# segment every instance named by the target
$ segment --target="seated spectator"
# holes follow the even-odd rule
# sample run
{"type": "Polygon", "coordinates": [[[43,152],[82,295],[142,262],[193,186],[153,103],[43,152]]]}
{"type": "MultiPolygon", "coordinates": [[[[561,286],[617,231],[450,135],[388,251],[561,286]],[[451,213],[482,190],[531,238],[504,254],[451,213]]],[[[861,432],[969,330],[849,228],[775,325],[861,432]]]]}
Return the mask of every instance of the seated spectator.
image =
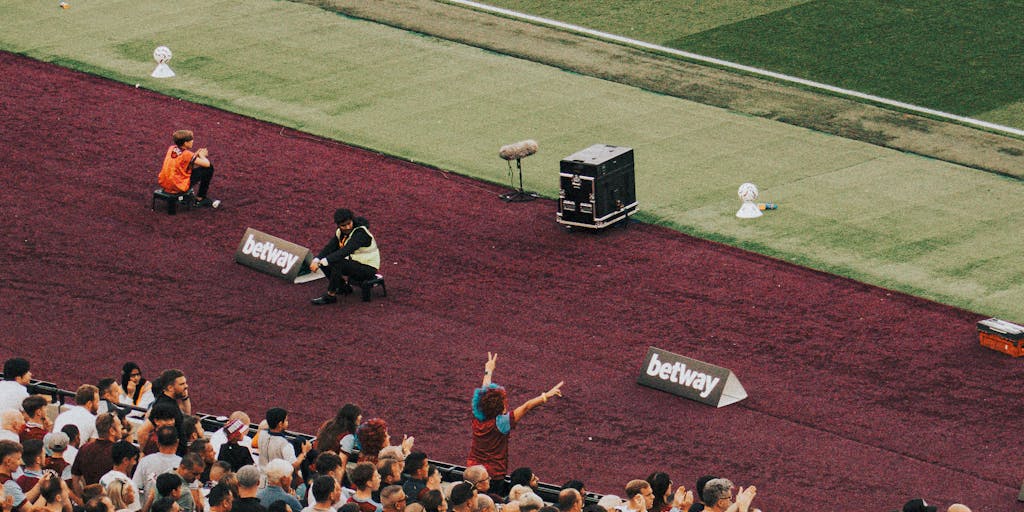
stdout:
{"type": "Polygon", "coordinates": [[[472,484],[479,494],[486,494],[490,488],[490,478],[486,468],[482,465],[474,465],[466,468],[463,476],[464,480],[472,484]]]}
{"type": "Polygon", "coordinates": [[[311,489],[311,495],[315,503],[302,510],[302,512],[337,512],[333,505],[339,500],[341,495],[341,489],[336,479],[328,475],[323,475],[314,479],[311,489]]]}
{"type": "Polygon", "coordinates": [[[59,429],[54,428],[54,432],[60,432],[65,434],[68,440],[63,456],[63,458],[69,465],[73,463],[79,447],[81,443],[81,437],[77,425],[70,423],[59,429]]]}
{"type": "Polygon", "coordinates": [[[306,498],[314,480],[318,476],[316,472],[316,461],[320,454],[315,448],[310,450],[296,474],[300,477],[300,483],[296,486],[293,481],[293,487],[295,487],[295,494],[300,503],[304,505],[310,503],[306,498]]]}
{"type": "Polygon", "coordinates": [[[0,411],[0,440],[7,440],[19,443],[21,442],[20,436],[25,425],[25,421],[23,413],[19,410],[11,409],[0,411]]]}
{"type": "MultiPolygon", "coordinates": [[[[367,421],[360,425],[357,429],[356,436],[361,448],[358,461],[376,463],[379,459],[379,453],[386,447],[390,446],[390,437],[386,421],[379,418],[375,418],[367,421]]],[[[414,441],[414,437],[404,436],[401,445],[402,453],[407,456],[411,451],[414,441]]]]}
{"type": "Polygon", "coordinates": [[[293,469],[289,463],[281,459],[274,459],[269,462],[265,468],[266,478],[266,487],[260,491],[257,496],[263,506],[269,509],[271,504],[277,501],[283,501],[294,511],[298,512],[303,508],[296,497],[292,493],[291,485],[293,469]]]}
{"type": "Polygon", "coordinates": [[[101,413],[95,420],[95,430],[99,433],[99,437],[81,447],[71,468],[74,492],[80,494],[85,485],[99,483],[100,478],[114,467],[111,452],[114,443],[121,440],[122,429],[120,420],[116,414],[110,413],[101,413]]]}
{"type": "Polygon", "coordinates": [[[228,486],[223,484],[217,484],[211,489],[206,498],[211,512],[230,512],[233,501],[233,494],[228,486]]]}
{"type": "MultiPolygon", "coordinates": [[[[338,500],[333,504],[334,508],[339,509],[345,504],[354,493],[346,489],[342,486],[342,482],[346,479],[346,468],[342,463],[341,458],[333,452],[324,452],[319,454],[316,460],[315,470],[318,476],[329,476],[335,479],[338,486],[339,496],[338,500]]],[[[312,487],[309,494],[306,502],[311,504],[316,502],[312,494],[312,487]]]]}
{"type": "Polygon", "coordinates": [[[705,505],[705,511],[712,512],[724,512],[731,509],[734,501],[736,506],[734,510],[741,512],[748,512],[751,502],[756,494],[756,489],[753,485],[745,489],[741,487],[734,500],[732,492],[733,483],[727,479],[721,478],[717,478],[707,482],[702,493],[702,500],[705,505]]]}
{"type": "Polygon", "coordinates": [[[427,487],[427,479],[430,466],[427,455],[422,452],[413,452],[406,458],[405,465],[405,470],[407,477],[403,485],[403,489],[407,497],[408,503],[414,503],[418,502],[420,492],[427,487]]]}
{"type": "Polygon", "coordinates": [[[180,443],[179,455],[182,455],[186,452],[189,445],[196,440],[205,438],[205,432],[202,427],[200,419],[196,416],[190,415],[183,415],[181,426],[179,430],[179,435],[184,439],[184,443],[180,443]]]}
{"type": "Polygon", "coordinates": [[[494,499],[490,496],[486,494],[478,494],[475,504],[472,508],[472,512],[496,512],[496,507],[494,499]]]}
{"type": "Polygon", "coordinates": [[[115,512],[135,512],[141,508],[138,502],[137,492],[131,482],[118,479],[113,479],[107,489],[107,495],[110,499],[115,512]]]}
{"type": "Polygon", "coordinates": [[[243,411],[234,411],[229,416],[227,421],[224,426],[216,431],[211,435],[209,440],[213,446],[215,453],[219,454],[223,444],[226,443],[230,434],[239,431],[240,433],[237,443],[252,452],[252,439],[248,434],[251,421],[250,416],[243,411]]]}
{"type": "MultiPolygon", "coordinates": [[[[225,441],[221,445],[218,452],[218,460],[228,462],[231,466],[233,471],[238,471],[240,468],[254,463],[251,451],[249,447],[242,444],[245,439],[246,427],[247,423],[243,423],[242,420],[236,418],[228,421],[224,428],[217,432],[225,432],[225,441]]],[[[251,447],[251,439],[249,441],[251,447]]]]}
{"type": "Polygon", "coordinates": [[[68,435],[60,431],[54,433],[46,434],[43,439],[45,456],[43,468],[54,471],[59,476],[61,481],[67,482],[72,480],[70,469],[70,464],[64,459],[64,455],[69,443],[68,435]]]}
{"type": "Polygon", "coordinates": [[[557,507],[560,512],[582,512],[583,508],[583,497],[576,489],[568,488],[560,491],[558,499],[557,507]]]}
{"type": "Polygon", "coordinates": [[[186,130],[177,130],[172,135],[175,144],[170,146],[166,153],[161,170],[158,175],[158,182],[165,192],[175,194],[188,193],[195,206],[217,208],[221,202],[207,197],[207,192],[214,172],[207,148],[201,148],[193,153],[193,132],[186,130]]]}
{"type": "Polygon", "coordinates": [[[194,453],[200,457],[204,464],[205,468],[199,476],[198,481],[204,486],[211,481],[210,473],[214,465],[217,461],[216,456],[211,445],[207,439],[201,438],[193,441],[188,448],[188,453],[194,453]]]}
{"type": "Polygon", "coordinates": [[[543,500],[535,493],[531,491],[526,491],[517,501],[520,512],[538,512],[544,505],[543,500]]]}
{"type": "Polygon", "coordinates": [[[360,407],[354,404],[345,404],[338,412],[334,418],[324,423],[317,432],[314,447],[321,452],[332,451],[339,454],[346,465],[349,458],[355,451],[355,432],[362,419],[362,412],[360,407]]]}
{"type": "Polygon", "coordinates": [[[162,426],[156,432],[159,449],[157,453],[147,455],[140,460],[133,476],[133,483],[140,492],[143,498],[147,497],[155,484],[156,476],[178,467],[182,457],[177,456],[178,438],[177,430],[172,426],[162,426]]]}
{"type": "Polygon", "coordinates": [[[450,509],[454,512],[471,512],[473,504],[477,496],[477,491],[471,482],[461,482],[454,485],[450,491],[449,504],[450,509]]]}
{"type": "Polygon", "coordinates": [[[957,503],[949,506],[946,512],[971,512],[971,509],[965,505],[957,503]]]}
{"type": "Polygon", "coordinates": [[[598,502],[598,506],[602,508],[607,512],[612,512],[622,506],[626,502],[616,495],[606,494],[601,497],[598,502]]]}
{"type": "Polygon", "coordinates": [[[101,495],[100,496],[96,496],[86,501],[84,508],[84,512],[115,512],[113,504],[107,495],[101,495]]]}
{"type": "Polygon", "coordinates": [[[72,424],[78,428],[80,440],[84,443],[96,438],[95,422],[99,403],[99,394],[97,386],[83,384],[76,390],[75,401],[77,405],[59,414],[54,422],[54,431],[60,431],[65,425],[72,424]]]}
{"type": "Polygon", "coordinates": [[[261,475],[259,469],[253,465],[249,465],[242,468],[237,472],[238,486],[238,499],[234,500],[232,508],[232,512],[267,512],[265,507],[262,506],[258,497],[258,493],[261,475]]]}
{"type": "Polygon", "coordinates": [[[690,507],[689,512],[700,512],[704,510],[703,495],[704,488],[707,483],[708,482],[717,478],[717,477],[710,475],[705,475],[698,478],[695,487],[695,503],[690,507]]]}
{"type": "Polygon", "coordinates": [[[46,481],[57,477],[53,475],[47,475],[27,492],[23,491],[14,478],[14,474],[19,470],[22,462],[23,449],[20,443],[7,440],[0,440],[0,481],[6,494],[12,498],[13,502],[14,512],[42,512],[33,505],[40,495],[41,484],[46,481]]]}
{"type": "Polygon", "coordinates": [[[380,495],[382,508],[384,512],[403,512],[407,502],[407,498],[401,486],[397,485],[389,485],[381,490],[380,495]]]}
{"type": "Polygon", "coordinates": [[[373,492],[379,488],[381,480],[379,475],[373,463],[367,462],[360,462],[349,472],[349,479],[355,488],[356,492],[349,500],[350,503],[356,503],[359,507],[361,512],[382,512],[382,505],[372,499],[373,492]]]}
{"type": "Polygon", "coordinates": [[[141,370],[137,364],[133,362],[126,362],[122,368],[121,382],[120,382],[123,394],[118,401],[123,404],[127,404],[146,409],[152,404],[155,398],[152,391],[152,384],[143,377],[141,370]]]}
{"type": "Polygon", "coordinates": [[[381,483],[377,491],[373,493],[373,500],[380,502],[380,494],[383,488],[392,485],[401,485],[401,469],[404,465],[403,463],[391,458],[385,458],[379,460],[377,464],[377,471],[380,475],[381,483]]]}
{"type": "Polygon", "coordinates": [[[225,475],[233,472],[231,466],[227,462],[221,461],[215,461],[212,466],[209,472],[209,480],[206,484],[207,487],[212,487],[217,485],[225,475]]]}
{"type": "Polygon", "coordinates": [[[428,469],[427,484],[425,489],[420,491],[419,498],[421,499],[426,491],[434,490],[441,491],[442,489],[442,476],[438,467],[433,464],[429,464],[428,469]]]}
{"type": "Polygon", "coordinates": [[[41,508],[38,500],[35,505],[37,510],[41,509],[47,512],[70,512],[73,510],[69,487],[62,481],[56,478],[51,477],[42,482],[40,489],[40,498],[43,502],[41,508]]]}
{"type": "Polygon", "coordinates": [[[448,505],[443,493],[439,490],[428,490],[425,494],[421,496],[419,503],[423,506],[425,512],[447,512],[448,508],[448,505]]]}
{"type": "Polygon", "coordinates": [[[36,439],[42,441],[47,433],[51,432],[52,428],[52,424],[46,415],[46,407],[49,403],[47,399],[40,395],[30,395],[22,401],[22,408],[24,412],[26,420],[24,427],[20,435],[20,440],[23,442],[30,439],[36,439]]]}
{"type": "Polygon", "coordinates": [[[44,460],[44,449],[42,441],[36,440],[29,440],[22,444],[23,449],[22,460],[23,462],[22,473],[16,480],[18,484],[24,492],[27,492],[39,482],[43,475],[43,471],[42,464],[44,460]]]}
{"type": "Polygon", "coordinates": [[[140,450],[133,444],[126,441],[117,441],[111,448],[112,469],[100,478],[99,483],[106,488],[116,510],[126,509],[130,512],[134,512],[141,509],[141,501],[139,497],[139,491],[135,486],[130,476],[139,460],[140,450]],[[133,495],[130,497],[122,495],[126,493],[133,495]]]}
{"type": "Polygon", "coordinates": [[[132,410],[119,404],[123,391],[117,381],[112,378],[104,378],[99,381],[97,388],[99,391],[100,401],[98,407],[98,413],[112,412],[116,414],[120,419],[124,420],[132,410]]]}
{"type": "Polygon", "coordinates": [[[266,510],[269,512],[293,512],[293,510],[290,505],[289,505],[282,500],[277,500],[269,505],[266,510]]]}
{"type": "Polygon", "coordinates": [[[170,497],[165,497],[153,502],[148,512],[180,512],[180,508],[176,500],[170,497]]]}
{"type": "Polygon", "coordinates": [[[514,469],[510,475],[510,480],[509,485],[513,487],[516,485],[522,485],[527,487],[534,492],[538,489],[539,483],[539,477],[532,472],[531,468],[527,467],[521,467],[514,469]]]}
{"type": "Polygon", "coordinates": [[[176,419],[181,412],[175,404],[166,402],[160,403],[155,403],[147,415],[147,420],[139,431],[139,436],[145,436],[138,439],[143,455],[149,455],[159,451],[159,445],[157,441],[156,431],[161,427],[166,426],[174,427],[177,432],[176,419]]]}
{"type": "Polygon", "coordinates": [[[0,382],[0,411],[7,410],[11,410],[22,411],[22,401],[29,396],[27,387],[31,381],[32,375],[29,362],[25,359],[17,357],[6,359],[4,366],[4,380],[0,382]]]}
{"type": "Polygon", "coordinates": [[[260,467],[265,467],[272,459],[282,459],[291,464],[293,468],[298,468],[312,447],[311,443],[307,441],[303,442],[300,454],[296,455],[294,448],[286,437],[285,433],[288,427],[288,414],[286,410],[281,408],[273,408],[268,410],[266,419],[268,430],[263,432],[260,437],[259,460],[260,467]]]}
{"type": "Polygon", "coordinates": [[[199,488],[192,485],[205,467],[199,455],[192,453],[188,453],[182,459],[175,471],[161,474],[157,476],[155,499],[166,497],[172,497],[176,500],[181,512],[193,512],[202,509],[203,497],[199,488]]]}

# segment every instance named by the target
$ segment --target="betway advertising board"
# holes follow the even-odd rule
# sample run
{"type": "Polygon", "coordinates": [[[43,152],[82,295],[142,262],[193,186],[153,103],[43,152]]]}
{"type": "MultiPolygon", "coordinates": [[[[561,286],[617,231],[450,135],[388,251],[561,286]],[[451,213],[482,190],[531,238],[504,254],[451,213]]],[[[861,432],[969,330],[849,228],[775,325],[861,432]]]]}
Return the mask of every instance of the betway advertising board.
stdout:
{"type": "Polygon", "coordinates": [[[731,370],[653,347],[648,348],[638,380],[639,384],[657,389],[716,407],[722,407],[739,401],[747,397],[747,393],[731,370]]]}
{"type": "Polygon", "coordinates": [[[296,283],[308,282],[325,276],[320,270],[312,274],[308,268],[313,256],[309,249],[249,227],[244,233],[235,255],[236,262],[276,277],[296,283]]]}

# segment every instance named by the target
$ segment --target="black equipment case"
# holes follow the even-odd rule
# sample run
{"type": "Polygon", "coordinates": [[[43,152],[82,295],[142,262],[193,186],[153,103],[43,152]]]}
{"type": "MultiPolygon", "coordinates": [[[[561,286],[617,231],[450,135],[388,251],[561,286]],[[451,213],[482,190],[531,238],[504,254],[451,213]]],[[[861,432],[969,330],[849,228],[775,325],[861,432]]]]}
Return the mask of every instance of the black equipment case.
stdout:
{"type": "Polygon", "coordinates": [[[570,227],[604,228],[626,218],[636,212],[637,204],[635,191],[634,156],[632,148],[598,144],[577,152],[560,161],[560,186],[557,222],[570,227]]]}

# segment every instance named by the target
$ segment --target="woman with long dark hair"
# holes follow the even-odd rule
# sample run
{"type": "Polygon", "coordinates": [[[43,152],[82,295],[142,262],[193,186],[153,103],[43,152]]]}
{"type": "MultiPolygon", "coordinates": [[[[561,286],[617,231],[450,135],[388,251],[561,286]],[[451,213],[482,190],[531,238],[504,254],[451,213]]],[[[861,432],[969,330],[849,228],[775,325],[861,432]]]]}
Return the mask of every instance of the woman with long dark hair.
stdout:
{"type": "Polygon", "coordinates": [[[325,422],[317,433],[314,448],[320,451],[332,451],[342,456],[343,462],[347,463],[348,456],[354,452],[354,434],[362,419],[362,410],[358,405],[347,403],[339,410],[334,418],[325,422]]]}
{"type": "Polygon", "coordinates": [[[152,384],[143,377],[139,366],[133,362],[127,362],[122,366],[121,385],[124,392],[119,402],[147,409],[154,400],[154,396],[152,392],[152,384]]]}

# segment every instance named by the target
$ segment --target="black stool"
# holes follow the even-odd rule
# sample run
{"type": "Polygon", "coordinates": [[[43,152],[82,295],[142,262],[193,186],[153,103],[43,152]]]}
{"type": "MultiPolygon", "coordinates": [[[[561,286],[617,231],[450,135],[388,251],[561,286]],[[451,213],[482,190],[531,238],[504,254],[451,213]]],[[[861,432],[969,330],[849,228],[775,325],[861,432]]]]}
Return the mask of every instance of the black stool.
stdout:
{"type": "Polygon", "coordinates": [[[175,215],[179,204],[187,208],[191,208],[191,203],[188,199],[189,194],[186,192],[175,194],[169,193],[159,188],[154,190],[151,205],[151,210],[155,211],[155,205],[158,200],[164,201],[166,204],[167,213],[170,215],[175,215]]]}
{"type": "Polygon", "coordinates": [[[361,287],[361,293],[362,301],[367,302],[371,302],[371,291],[376,286],[380,286],[382,290],[382,296],[387,298],[387,292],[384,278],[385,277],[378,273],[372,278],[361,282],[351,281],[351,284],[361,287]]]}

